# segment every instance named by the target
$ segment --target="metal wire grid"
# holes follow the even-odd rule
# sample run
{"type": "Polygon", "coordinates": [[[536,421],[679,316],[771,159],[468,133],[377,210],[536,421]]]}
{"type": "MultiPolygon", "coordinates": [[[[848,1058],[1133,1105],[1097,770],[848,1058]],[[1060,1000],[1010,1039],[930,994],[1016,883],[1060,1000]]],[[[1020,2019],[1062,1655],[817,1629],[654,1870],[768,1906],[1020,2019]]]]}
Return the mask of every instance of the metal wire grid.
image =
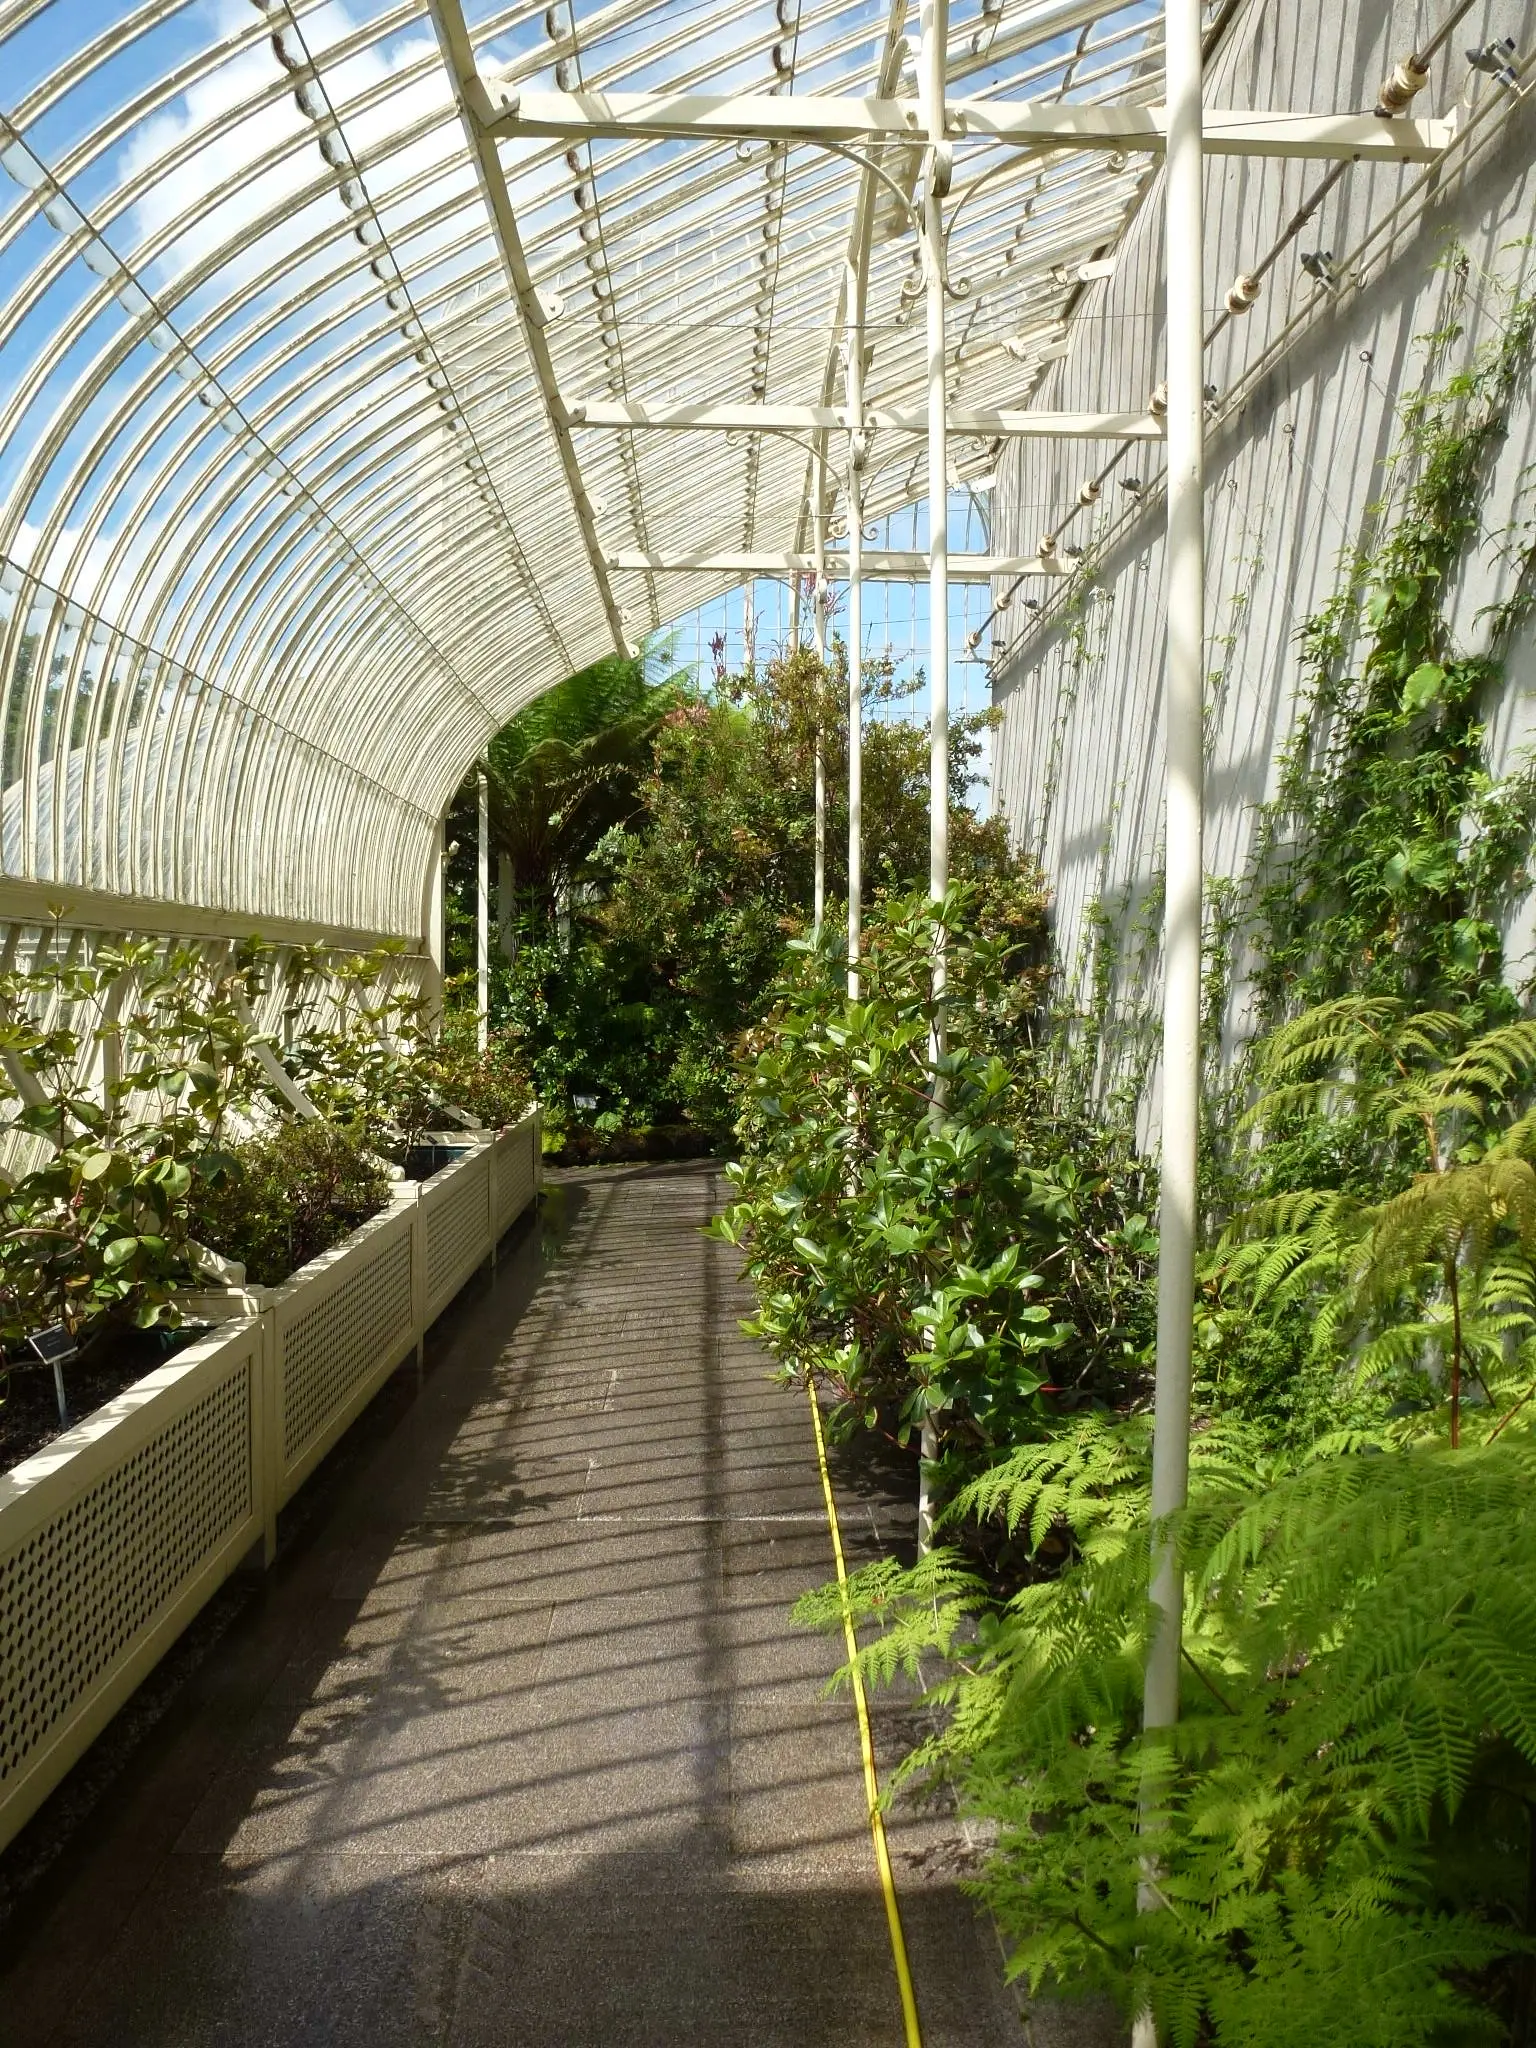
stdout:
{"type": "MultiPolygon", "coordinates": [[[[0,851],[6,872],[182,901],[418,933],[435,818],[486,735],[522,702],[611,645],[598,590],[434,38],[419,6],[336,0],[257,0],[245,14],[150,0],[124,11],[103,0],[16,0],[0,9],[8,98],[0,128],[0,676],[6,681],[0,851]]],[[[826,150],[688,142],[505,143],[502,155],[562,395],[816,402],[835,374],[842,263],[860,167],[826,150]]],[[[534,85],[868,92],[908,9],[879,0],[617,0],[581,13],[562,0],[470,12],[480,67],[534,85]]],[[[951,397],[983,406],[1026,402],[1090,260],[1111,250],[1148,173],[1147,159],[976,149],[965,154],[950,203],[951,397]]],[[[574,430],[605,547],[671,551],[804,545],[809,453],[793,437],[574,430]]],[[[973,96],[1154,99],[1161,83],[1155,7],[973,0],[954,9],[948,71],[973,96]]],[[[870,404],[919,403],[924,363],[909,220],[885,184],[870,286],[870,404]]],[[[630,638],[713,596],[726,579],[613,575],[630,638]]],[[[875,447],[865,504],[876,519],[921,494],[921,447],[910,438],[875,447]]],[[[908,186],[916,165],[902,142],[879,148],[881,171],[908,186]]],[[[990,448],[956,444],[960,477],[992,466],[990,448]]]]}

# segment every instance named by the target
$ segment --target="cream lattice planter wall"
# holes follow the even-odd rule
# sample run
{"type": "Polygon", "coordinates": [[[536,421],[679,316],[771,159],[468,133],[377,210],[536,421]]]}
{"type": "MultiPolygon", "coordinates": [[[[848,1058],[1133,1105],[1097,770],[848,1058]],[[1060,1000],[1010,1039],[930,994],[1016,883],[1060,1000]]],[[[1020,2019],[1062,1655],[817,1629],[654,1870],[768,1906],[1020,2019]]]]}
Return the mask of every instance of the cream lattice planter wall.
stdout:
{"type": "Polygon", "coordinates": [[[261,1538],[266,1520],[267,1417],[261,1323],[249,1318],[225,1326],[183,1352],[0,1479],[0,1846],[13,1836],[203,1605],[261,1538]]]}
{"type": "MultiPolygon", "coordinates": [[[[415,1241],[421,1228],[415,1188],[265,1296],[262,1324],[270,1363],[272,1472],[270,1495],[272,1516],[285,1504],[398,1366],[415,1350],[423,1330],[414,1285],[415,1241]]],[[[483,1239],[477,1266],[489,1254],[489,1242],[483,1239]]]]}
{"type": "Polygon", "coordinates": [[[399,1188],[389,1208],[277,1287],[194,1297],[198,1312],[232,1318],[0,1480],[0,1849],[12,1838],[203,1605],[243,1560],[274,1557],[277,1513],[323,1458],[534,1198],[540,1182],[540,1120],[536,1112],[506,1131],[463,1138],[468,1150],[425,1183],[399,1188]]]}

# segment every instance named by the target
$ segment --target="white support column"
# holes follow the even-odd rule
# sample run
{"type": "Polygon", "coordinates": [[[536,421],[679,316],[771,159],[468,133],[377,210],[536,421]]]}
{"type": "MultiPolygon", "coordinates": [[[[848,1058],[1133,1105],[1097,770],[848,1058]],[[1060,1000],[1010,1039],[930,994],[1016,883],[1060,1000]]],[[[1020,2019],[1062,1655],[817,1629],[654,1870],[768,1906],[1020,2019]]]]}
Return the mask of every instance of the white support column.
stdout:
{"type": "MultiPolygon", "coordinates": [[[[814,933],[819,940],[825,917],[826,878],[826,830],[827,822],[825,736],[818,722],[814,761],[814,933]]],[[[813,648],[819,668],[824,668],[826,653],[825,628],[827,593],[824,569],[824,501],[818,473],[814,539],[818,565],[812,583],[812,614],[813,648]]]]}
{"type": "MultiPolygon", "coordinates": [[[[1203,496],[1203,218],[1200,0],[1165,0],[1168,145],[1165,192],[1168,408],[1166,655],[1166,870],[1158,1298],[1151,1514],[1154,1532],[1187,1498],[1198,1162],[1203,801],[1204,561],[1203,496]]],[[[1178,1719],[1183,1583],[1174,1549],[1154,1534],[1150,1596],[1156,1613],[1145,1678],[1144,1725],[1148,1731],[1172,1726],[1178,1719]]],[[[1157,2048],[1154,2022],[1144,2013],[1135,2024],[1135,2048],[1157,2048]]]]}
{"type": "MultiPolygon", "coordinates": [[[[946,352],[946,318],[941,207],[950,177],[950,146],[944,137],[948,0],[923,0],[921,20],[924,115],[930,138],[930,156],[924,196],[924,242],[927,349],[927,422],[930,732],[930,894],[939,901],[948,889],[948,590],[946,352]]],[[[945,979],[942,948],[935,954],[934,995],[941,998],[945,979]]]]}
{"type": "MultiPolygon", "coordinates": [[[[927,360],[927,432],[930,737],[930,895],[936,903],[946,895],[949,882],[948,811],[949,756],[948,653],[948,601],[946,323],[942,202],[950,184],[951,150],[945,134],[947,76],[948,0],[922,0],[920,77],[929,148],[923,207],[927,360]]],[[[921,1471],[918,1508],[917,1545],[920,1556],[932,1546],[933,1512],[929,1467],[938,1454],[937,1434],[931,1422],[925,1422],[920,1433],[921,1471]]],[[[935,1019],[930,1053],[935,1065],[944,1047],[943,1011],[946,963],[941,937],[935,944],[932,983],[935,1019]]],[[[940,1107],[940,1089],[935,1076],[933,1105],[940,1107]]]]}
{"type": "Polygon", "coordinates": [[[488,780],[486,770],[483,764],[477,773],[477,902],[476,957],[477,1043],[481,1052],[487,1049],[489,1032],[490,976],[490,846],[488,780]]]}
{"type": "Polygon", "coordinates": [[[423,942],[427,963],[423,983],[427,1020],[434,1030],[441,1023],[446,955],[446,942],[444,897],[446,820],[440,820],[435,830],[423,890],[423,942]]]}
{"type": "MultiPolygon", "coordinates": [[[[1159,1285],[1152,1509],[1154,1521],[1183,1506],[1187,1483],[1198,1145],[1203,792],[1203,627],[1204,623],[1201,45],[1199,0],[1166,0],[1169,144],[1166,186],[1168,437],[1166,687],[1166,870],[1159,1285]]],[[[1178,1718],[1181,1588],[1173,1556],[1164,1546],[1158,1550],[1151,1594],[1161,1614],[1146,1673],[1146,1725],[1169,1726],[1178,1718]]]]}
{"type": "Polygon", "coordinates": [[[859,966],[862,941],[862,714],[863,470],[865,458],[863,423],[864,317],[868,271],[855,255],[848,265],[845,386],[850,426],[847,489],[849,532],[848,764],[848,828],[847,993],[855,1001],[861,992],[859,966]]]}

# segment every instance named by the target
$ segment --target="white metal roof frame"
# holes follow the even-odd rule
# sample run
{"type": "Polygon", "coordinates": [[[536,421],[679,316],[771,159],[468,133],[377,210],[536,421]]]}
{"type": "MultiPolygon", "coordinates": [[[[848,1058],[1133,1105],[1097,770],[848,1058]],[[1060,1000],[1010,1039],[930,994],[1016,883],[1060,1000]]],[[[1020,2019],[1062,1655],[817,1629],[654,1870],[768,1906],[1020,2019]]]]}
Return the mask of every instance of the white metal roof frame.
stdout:
{"type": "MultiPolygon", "coordinates": [[[[1103,392],[1101,415],[1045,415],[1029,404],[1043,367],[1072,343],[1071,315],[1105,271],[1164,149],[1161,7],[1143,0],[956,0],[944,30],[940,82],[919,76],[920,11],[906,0],[612,0],[592,7],[324,0],[146,0],[122,10],[109,0],[0,0],[7,97],[0,109],[0,497],[0,867],[23,888],[68,888],[353,929],[420,934],[441,807],[495,725],[565,674],[753,573],[847,572],[864,524],[923,494],[933,386],[943,393],[943,476],[984,475],[1010,433],[1159,437],[1148,393],[1103,392]],[[937,358],[923,256],[931,191],[943,287],[937,358]]],[[[1205,150],[1428,160],[1449,138],[1441,121],[1206,109],[1205,150]]],[[[983,559],[958,574],[1058,573],[1055,561],[983,559]]],[[[863,573],[909,573],[890,550],[863,573]]],[[[1242,0],[1206,7],[1213,33],[1242,0]]]]}

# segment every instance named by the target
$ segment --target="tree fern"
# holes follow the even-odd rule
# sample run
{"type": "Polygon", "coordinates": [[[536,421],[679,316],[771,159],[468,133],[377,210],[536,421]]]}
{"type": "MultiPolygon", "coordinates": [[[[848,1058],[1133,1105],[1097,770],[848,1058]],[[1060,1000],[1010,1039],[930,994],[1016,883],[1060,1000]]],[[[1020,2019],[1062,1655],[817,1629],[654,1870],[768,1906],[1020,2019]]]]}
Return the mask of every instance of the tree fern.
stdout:
{"type": "Polygon", "coordinates": [[[1536,1480],[1536,1441],[1515,1426],[1493,1445],[1323,1457],[1257,1469],[1241,1433],[1212,1432],[1192,1463],[1191,1502],[1175,1526],[1186,1575],[1186,1662],[1180,1723],[1149,1752],[1139,1728],[1147,1613],[1146,1544],[1130,1533],[1145,1483],[1145,1426],[1094,1419],[970,1489],[971,1499],[1033,1534],[1068,1522],[1085,1540],[1079,1561],[989,1614],[965,1566],[937,1552],[910,1574],[884,1563],[852,1581],[872,1676],[937,1659],[946,1723],[907,1766],[951,1776],[966,1810],[1000,1831],[979,1887],[1004,1927],[1014,1968],[1034,1982],[1113,1991],[1128,2013],[1149,2003],[1168,2042],[1226,2048],[1433,2043],[1501,2038],[1486,2003],[1522,1954],[1529,1799],[1536,1798],[1536,1524],[1526,1511],[1536,1480]],[[1138,1912],[1144,1843],[1137,1826],[1150,1766],[1159,1778],[1159,1913],[1138,1912]]]}
{"type": "Polygon", "coordinates": [[[1332,1098],[1369,1120],[1389,1142],[1409,1142],[1418,1165],[1378,1200],[1343,1188],[1292,1188],[1252,1202],[1238,1213],[1218,1248],[1216,1266],[1260,1311],[1307,1305],[1314,1316],[1313,1351],[1341,1351],[1358,1339],[1356,1370],[1365,1377],[1422,1376],[1426,1354],[1443,1360],[1448,1430],[1453,1445],[1461,1441],[1464,1388],[1469,1375],[1486,1399],[1509,1378],[1502,1368],[1531,1331],[1532,1260],[1536,1255],[1536,1114],[1521,1097],[1536,1068],[1536,1020],[1505,1023],[1462,1043],[1463,1027],[1448,1011],[1413,1012],[1396,999],[1350,997],[1321,1006],[1281,1026],[1264,1043],[1254,1062],[1259,1091],[1246,1123],[1260,1138],[1332,1098]]]}

